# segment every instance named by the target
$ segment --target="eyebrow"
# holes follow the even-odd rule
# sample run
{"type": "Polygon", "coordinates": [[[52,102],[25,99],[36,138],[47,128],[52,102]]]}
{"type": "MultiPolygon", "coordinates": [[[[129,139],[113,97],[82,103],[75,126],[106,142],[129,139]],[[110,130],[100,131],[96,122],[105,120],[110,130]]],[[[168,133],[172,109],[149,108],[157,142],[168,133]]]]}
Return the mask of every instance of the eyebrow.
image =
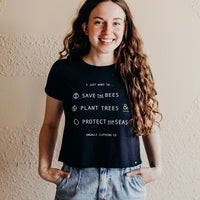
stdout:
{"type": "MultiPolygon", "coordinates": [[[[92,19],[99,19],[104,20],[102,17],[95,17],[92,19]]],[[[121,18],[112,18],[115,20],[122,20],[123,22],[123,19],[121,18]]]]}

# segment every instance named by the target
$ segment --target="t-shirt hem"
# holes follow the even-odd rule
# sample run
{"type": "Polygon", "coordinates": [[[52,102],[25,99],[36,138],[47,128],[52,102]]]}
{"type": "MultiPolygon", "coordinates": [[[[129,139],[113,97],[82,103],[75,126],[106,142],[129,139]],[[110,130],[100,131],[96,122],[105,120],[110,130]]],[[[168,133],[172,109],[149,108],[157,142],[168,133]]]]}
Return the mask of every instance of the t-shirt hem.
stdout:
{"type": "Polygon", "coordinates": [[[82,168],[88,168],[92,167],[97,168],[103,167],[104,168],[123,168],[132,167],[142,164],[142,161],[140,160],[128,161],[119,163],[115,163],[113,164],[112,162],[108,163],[101,163],[103,164],[97,163],[78,163],[66,161],[62,159],[59,159],[59,161],[64,163],[69,166],[73,167],[82,168]]]}

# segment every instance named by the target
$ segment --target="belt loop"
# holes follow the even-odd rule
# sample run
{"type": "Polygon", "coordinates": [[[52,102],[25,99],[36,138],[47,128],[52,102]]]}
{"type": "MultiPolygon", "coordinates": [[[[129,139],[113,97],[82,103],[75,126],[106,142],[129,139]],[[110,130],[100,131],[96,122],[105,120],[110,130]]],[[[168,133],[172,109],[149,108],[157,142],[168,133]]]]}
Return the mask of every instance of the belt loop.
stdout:
{"type": "Polygon", "coordinates": [[[99,184],[98,193],[98,198],[104,200],[102,199],[106,199],[107,192],[108,182],[109,184],[109,179],[108,168],[100,168],[99,184]]]}
{"type": "Polygon", "coordinates": [[[64,163],[63,167],[63,171],[69,173],[71,173],[72,169],[73,168],[64,163]]]}
{"type": "Polygon", "coordinates": [[[77,168],[78,172],[78,181],[76,186],[76,190],[77,190],[80,183],[81,175],[81,168],[77,168]]]}

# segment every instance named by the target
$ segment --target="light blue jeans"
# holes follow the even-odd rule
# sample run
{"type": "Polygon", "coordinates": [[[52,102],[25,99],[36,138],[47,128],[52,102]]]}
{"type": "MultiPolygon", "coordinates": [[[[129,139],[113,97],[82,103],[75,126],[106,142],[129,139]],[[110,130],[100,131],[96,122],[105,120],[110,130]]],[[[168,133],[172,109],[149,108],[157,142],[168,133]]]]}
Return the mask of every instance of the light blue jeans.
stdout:
{"type": "Polygon", "coordinates": [[[147,200],[146,193],[146,186],[140,175],[126,176],[127,172],[137,169],[141,167],[141,164],[134,167],[122,168],[76,168],[68,166],[64,163],[62,170],[70,174],[70,178],[68,179],[61,176],[58,180],[56,184],[57,185],[56,192],[55,200],[147,200]]]}

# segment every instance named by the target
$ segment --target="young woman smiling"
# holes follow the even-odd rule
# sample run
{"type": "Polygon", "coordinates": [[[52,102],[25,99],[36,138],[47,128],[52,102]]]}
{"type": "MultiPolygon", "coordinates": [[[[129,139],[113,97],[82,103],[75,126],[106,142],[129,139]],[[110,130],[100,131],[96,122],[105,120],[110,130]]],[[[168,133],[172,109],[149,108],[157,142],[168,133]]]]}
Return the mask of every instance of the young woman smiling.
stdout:
{"type": "Polygon", "coordinates": [[[60,53],[60,58],[53,65],[49,73],[45,89],[47,95],[44,121],[40,132],[39,145],[39,173],[42,178],[57,185],[55,200],[147,200],[146,185],[160,177],[162,168],[161,161],[161,149],[159,133],[159,123],[156,116],[162,116],[158,109],[158,102],[155,97],[156,93],[150,67],[147,62],[147,56],[143,53],[142,41],[133,22],[130,10],[124,0],[86,0],[81,7],[76,18],[73,23],[72,30],[64,39],[64,48],[60,53]],[[65,125],[59,159],[63,164],[62,169],[52,168],[51,164],[58,131],[59,123],[64,110],[65,116],[65,125]],[[140,135],[143,139],[150,166],[145,168],[141,167],[140,146],[139,139],[140,135]],[[84,108],[96,108],[94,109],[82,109],[84,108]]]}

